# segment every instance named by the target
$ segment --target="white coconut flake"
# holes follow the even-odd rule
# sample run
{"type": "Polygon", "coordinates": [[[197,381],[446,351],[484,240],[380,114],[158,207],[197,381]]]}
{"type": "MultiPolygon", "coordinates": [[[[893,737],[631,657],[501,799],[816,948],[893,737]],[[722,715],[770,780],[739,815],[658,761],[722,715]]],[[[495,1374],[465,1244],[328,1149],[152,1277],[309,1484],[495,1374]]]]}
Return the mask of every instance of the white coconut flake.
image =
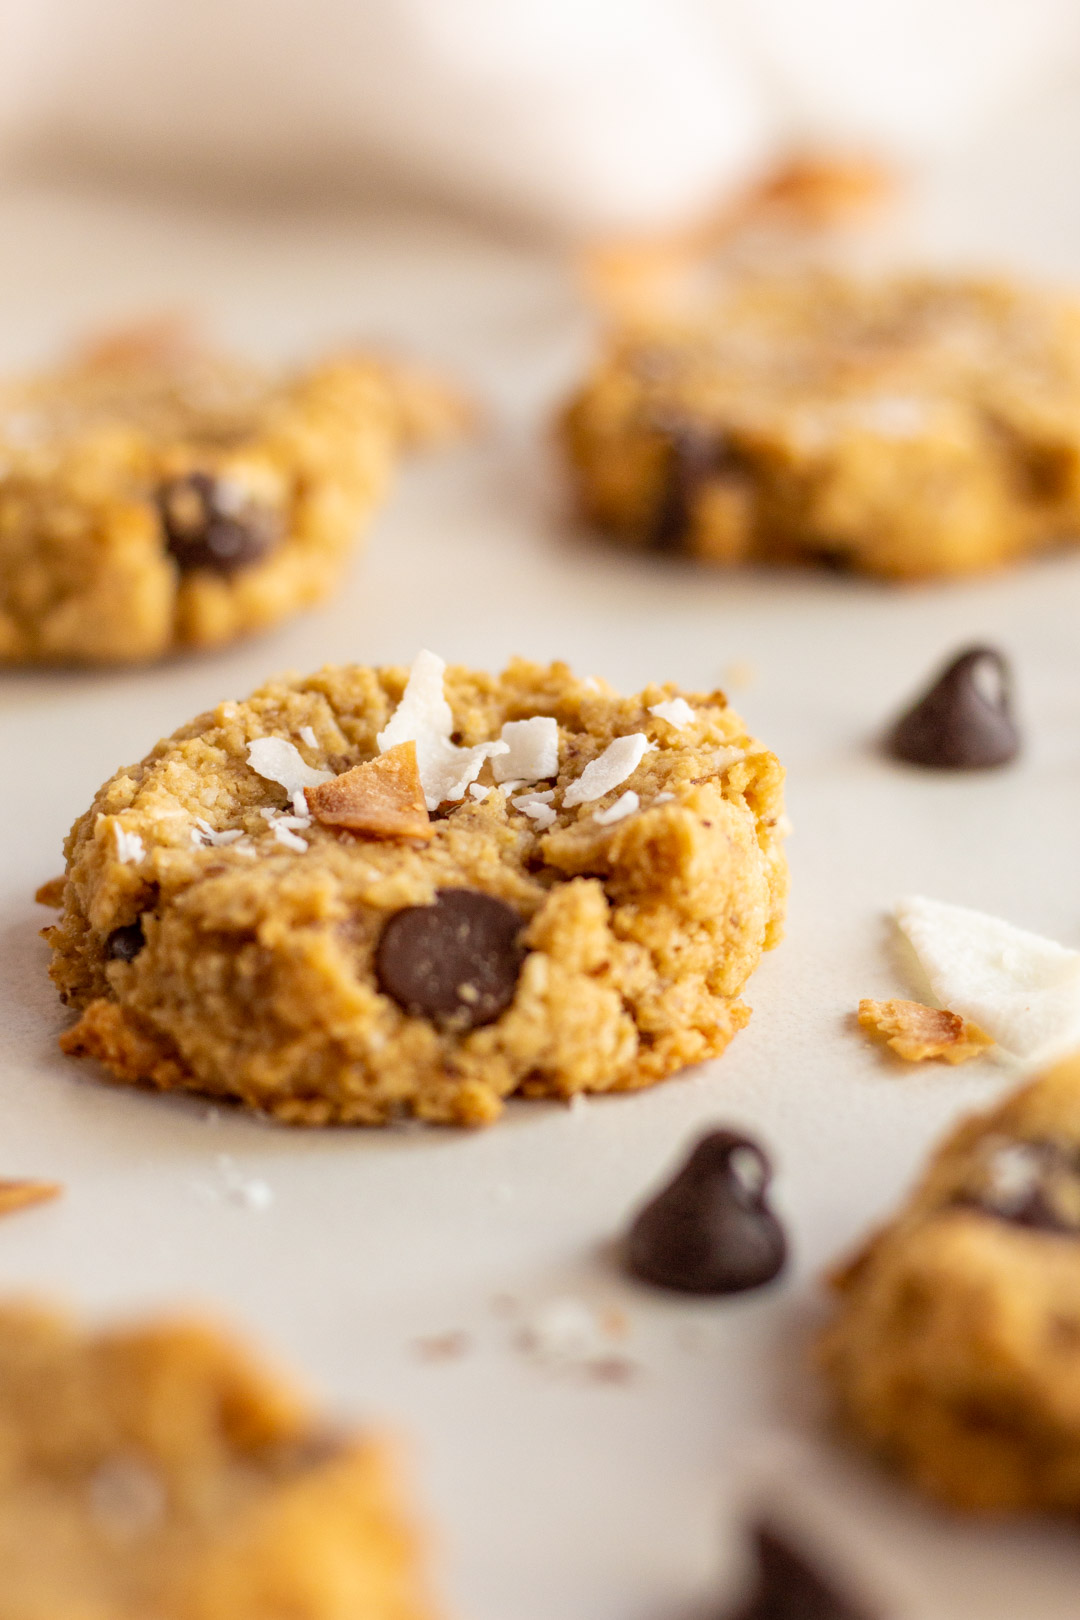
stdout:
{"type": "Polygon", "coordinates": [[[543,830],[551,826],[556,821],[556,812],[551,808],[550,801],[554,796],[553,792],[525,795],[511,799],[512,805],[536,823],[539,830],[543,830]]]}
{"type": "Polygon", "coordinates": [[[669,791],[664,791],[656,795],[651,803],[655,804],[659,804],[667,802],[671,802],[675,800],[676,795],[669,791]]]}
{"type": "Polygon", "coordinates": [[[234,844],[245,836],[242,829],[215,830],[205,819],[196,817],[192,834],[192,842],[198,847],[227,847],[234,844]]]}
{"type": "Polygon", "coordinates": [[[377,737],[380,754],[406,741],[414,741],[418,768],[427,808],[434,812],[443,802],[460,800],[478,775],[486,759],[508,753],[508,745],[500,740],[463,748],[452,743],[453,715],[443,691],[445,661],[425,649],[416,657],[402,699],[386,727],[377,737]]]}
{"type": "Polygon", "coordinates": [[[469,785],[468,791],[471,798],[478,802],[484,801],[491,791],[491,788],[478,782],[474,782],[469,785]]]}
{"type": "Polygon", "coordinates": [[[622,784],[637,768],[645,754],[656,747],[642,732],[614,739],[600,755],[586,766],[580,777],[568,785],[563,796],[563,806],[567,808],[600,799],[614,788],[622,784]]]}
{"type": "Polygon", "coordinates": [[[307,766],[294,744],[281,737],[266,737],[253,740],[249,746],[247,762],[259,775],[282,786],[291,799],[305,788],[316,786],[333,779],[333,773],[307,766]]]}
{"type": "Polygon", "coordinates": [[[669,700],[665,700],[649,708],[648,712],[666,721],[673,726],[680,729],[692,723],[696,719],[695,711],[683,697],[676,697],[669,700]]]}
{"type": "Polygon", "coordinates": [[[581,684],[584,689],[594,693],[598,693],[602,690],[600,681],[594,676],[587,676],[582,679],[581,684]]]}
{"type": "Polygon", "coordinates": [[[746,750],[735,745],[714,750],[711,759],[712,768],[718,772],[723,772],[746,757],[746,750]]]}
{"type": "Polygon", "coordinates": [[[914,896],[896,906],[897,923],[914,948],[933,991],[942,1006],[977,1024],[998,1043],[1004,1054],[1028,1062],[1041,1062],[1080,1046],[1080,952],[975,910],[914,896]]]}
{"type": "Polygon", "coordinates": [[[139,865],[146,857],[145,845],[140,835],[124,829],[118,821],[114,825],[116,855],[121,864],[139,865]]]}
{"type": "Polygon", "coordinates": [[[607,809],[594,811],[593,820],[598,824],[604,826],[613,824],[632,814],[640,808],[640,800],[638,794],[632,790],[627,790],[611,805],[607,809]]]}
{"type": "Polygon", "coordinates": [[[317,737],[312,725],[306,725],[300,729],[298,734],[302,742],[313,749],[317,749],[319,745],[317,737]]]}
{"type": "Polygon", "coordinates": [[[215,1156],[216,1178],[211,1182],[197,1181],[192,1184],[196,1192],[209,1201],[226,1202],[260,1212],[270,1207],[274,1200],[273,1190],[265,1180],[245,1175],[230,1154],[220,1153],[215,1156]]]}
{"type": "Polygon", "coordinates": [[[496,783],[516,779],[524,783],[554,778],[558,773],[558,722],[551,716],[537,716],[525,720],[505,722],[501,731],[501,740],[507,744],[508,752],[493,763],[493,773],[496,783]]]}
{"type": "Polygon", "coordinates": [[[283,817],[270,822],[274,838],[282,845],[298,853],[306,852],[309,847],[307,841],[300,837],[288,824],[300,818],[283,817]]]}

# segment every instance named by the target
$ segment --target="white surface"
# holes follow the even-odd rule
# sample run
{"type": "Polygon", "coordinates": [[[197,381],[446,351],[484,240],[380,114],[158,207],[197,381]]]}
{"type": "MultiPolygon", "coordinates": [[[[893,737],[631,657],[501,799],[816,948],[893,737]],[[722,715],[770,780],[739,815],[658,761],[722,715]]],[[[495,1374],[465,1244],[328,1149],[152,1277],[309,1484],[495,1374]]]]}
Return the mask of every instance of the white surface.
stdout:
{"type": "MultiPolygon", "coordinates": [[[[202,303],[235,341],[274,352],[361,330],[456,367],[494,402],[490,440],[410,470],[338,600],[324,610],[237,649],[132,675],[15,673],[0,676],[0,750],[8,805],[0,882],[0,1174],[56,1176],[68,1185],[65,1200],[0,1224],[0,1283],[71,1296],[97,1312],[201,1301],[246,1323],[343,1409],[385,1418],[410,1436],[424,1496],[440,1529],[443,1583],[462,1620],[686,1620],[733,1576],[732,1504],[756,1482],[791,1491],[900,1594],[899,1620],[1060,1620],[1076,1615],[1080,1546],[1063,1528],[973,1528],[936,1515],[815,1439],[816,1392],[805,1359],[821,1268],[892,1204],[942,1126],[1004,1084],[995,1066],[902,1068],[881,1057],[851,1026],[858,997],[906,993],[884,911],[912,890],[983,909],[1080,946],[1075,874],[1080,771],[1079,554],[964,586],[898,590],[829,576],[708,573],[591,544],[566,524],[540,432],[548,408],[585,353],[588,329],[557,266],[443,225],[217,219],[41,194],[0,198],[0,361],[42,353],[79,320],[179,301],[202,303]],[[204,1106],[107,1088],[55,1048],[65,1018],[47,981],[32,888],[59,870],[62,835],[103,778],[208,704],[244,693],[271,671],[344,659],[408,661],[425,644],[449,658],[496,668],[511,652],[563,657],[630,690],[652,677],[708,690],[739,662],[758,672],[734,700],[789,767],[793,881],[789,936],[749,986],[754,1018],[720,1062],[647,1093],[567,1108],[520,1103],[491,1132],[289,1132],[204,1106]],[[792,1233],[795,1263],[781,1287],[740,1301],[680,1303],[631,1288],[614,1269],[609,1248],[630,1210],[698,1128],[714,1120],[749,1125],[776,1153],[776,1198],[792,1233]],[[950,649],[972,639],[1000,641],[1015,658],[1030,747],[1018,768],[987,776],[931,778],[880,760],[871,737],[950,649]],[[504,1296],[546,1321],[560,1298],[621,1307],[631,1330],[613,1349],[640,1367],[631,1382],[600,1384],[516,1346],[504,1296]],[[470,1337],[458,1359],[424,1360],[414,1341],[457,1329],[470,1337]]],[[[925,202],[924,230],[934,241],[1080,272],[1080,242],[1067,147],[1076,114],[1052,106],[936,181],[925,202]]]]}

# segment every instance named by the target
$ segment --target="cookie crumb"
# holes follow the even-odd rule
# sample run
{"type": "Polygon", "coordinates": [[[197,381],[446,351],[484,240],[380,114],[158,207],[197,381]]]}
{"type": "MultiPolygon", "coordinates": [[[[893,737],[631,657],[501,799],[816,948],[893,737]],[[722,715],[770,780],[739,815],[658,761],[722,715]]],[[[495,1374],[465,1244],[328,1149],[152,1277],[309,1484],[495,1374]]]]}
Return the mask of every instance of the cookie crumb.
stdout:
{"type": "Polygon", "coordinates": [[[51,879],[42,884],[35,892],[34,898],[37,903],[50,908],[57,909],[63,907],[66,877],[60,876],[51,879]]]}
{"type": "Polygon", "coordinates": [[[959,1064],[981,1055],[994,1043],[992,1038],[976,1025],[947,1010],[931,1008],[919,1002],[897,999],[880,1001],[864,998],[859,1002],[858,1021],[863,1028],[882,1038],[899,1057],[910,1063],[939,1058],[950,1064],[959,1064]]]}
{"type": "Polygon", "coordinates": [[[467,1353],[472,1343],[470,1336],[462,1330],[454,1330],[440,1334],[422,1337],[414,1341],[414,1347],[421,1360],[429,1363],[440,1362],[457,1359],[467,1353]]]}
{"type": "Polygon", "coordinates": [[[311,815],[321,824],[377,838],[405,838],[430,839],[435,831],[427,809],[417,761],[416,745],[412,740],[392,747],[374,759],[356,766],[330,781],[308,790],[306,796],[311,815]]]}
{"type": "Polygon", "coordinates": [[[52,1200],[60,1196],[64,1188],[60,1183],[29,1179],[0,1179],[0,1216],[8,1214],[32,1205],[52,1200]]]}

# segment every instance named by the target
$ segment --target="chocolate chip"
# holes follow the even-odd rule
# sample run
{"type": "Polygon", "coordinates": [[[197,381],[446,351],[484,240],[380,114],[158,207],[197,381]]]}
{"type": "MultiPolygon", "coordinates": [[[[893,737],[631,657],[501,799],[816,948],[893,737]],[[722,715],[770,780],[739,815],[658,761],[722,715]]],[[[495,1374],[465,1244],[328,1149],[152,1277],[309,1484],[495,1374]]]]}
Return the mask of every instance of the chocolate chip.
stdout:
{"type": "Polygon", "coordinates": [[[468,889],[440,890],[433,904],[409,907],[395,914],[384,927],[376,953],[376,971],[381,988],[409,1013],[467,1030],[494,1021],[513,999],[525,950],[518,944],[523,920],[510,905],[486,893],[468,889]]]}
{"type": "Polygon", "coordinates": [[[772,1170],[768,1159],[758,1143],[734,1131],[716,1130],[702,1138],[674,1179],[636,1216],[628,1235],[625,1263],[635,1277],[664,1288],[696,1294],[726,1294],[759,1287],[777,1276],[786,1261],[786,1241],[783,1229],[765,1199],[772,1170]]]}
{"type": "Polygon", "coordinates": [[[168,549],[183,571],[201,569],[229,575],[262,560],[272,548],[279,534],[279,520],[276,513],[252,500],[227,480],[220,480],[200,471],[164,483],[158,497],[168,549]]]}
{"type": "Polygon", "coordinates": [[[651,550],[670,552],[684,550],[691,533],[694,503],[703,484],[711,478],[728,474],[742,474],[745,469],[736,453],[719,430],[693,421],[666,422],[661,426],[665,447],[666,471],[659,504],[655,513],[649,537],[651,550]]]}
{"type": "Polygon", "coordinates": [[[975,646],[959,654],[942,672],[914,706],[896,722],[887,740],[888,751],[896,758],[915,764],[945,769],[982,769],[1004,765],[1015,759],[1020,749],[1020,738],[1011,708],[1011,670],[1004,656],[993,647],[975,646]]]}
{"type": "Polygon", "coordinates": [[[116,928],[107,936],[104,949],[106,958],[130,962],[140,953],[145,943],[145,938],[141,920],[136,920],[134,923],[116,928]]]}
{"type": "Polygon", "coordinates": [[[748,1604],[740,1608],[733,1620],[879,1620],[865,1607],[839,1591],[825,1575],[811,1563],[805,1554],[771,1526],[761,1523],[753,1531],[757,1567],[754,1588],[748,1604]]]}
{"type": "Polygon", "coordinates": [[[1054,1233],[1080,1235],[1080,1153],[1053,1140],[1030,1140],[1002,1144],[989,1155],[977,1187],[961,1192],[953,1202],[960,1207],[969,1208],[1012,1225],[1054,1233]]]}

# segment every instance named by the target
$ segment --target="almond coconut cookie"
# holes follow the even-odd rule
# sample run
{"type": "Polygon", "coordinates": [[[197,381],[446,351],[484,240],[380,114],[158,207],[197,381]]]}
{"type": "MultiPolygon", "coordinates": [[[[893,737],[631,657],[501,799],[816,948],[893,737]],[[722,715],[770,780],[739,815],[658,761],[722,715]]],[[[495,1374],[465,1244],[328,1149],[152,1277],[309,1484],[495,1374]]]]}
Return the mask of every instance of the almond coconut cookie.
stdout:
{"type": "Polygon", "coordinates": [[[294,372],[271,375],[213,353],[167,325],[117,335],[45,375],[0,385],[0,662],[141,663],[180,648],[220,644],[272,624],[321,599],[335,585],[357,536],[384,493],[403,440],[437,431],[453,409],[449,396],[372,358],[343,353],[294,372]]]}
{"type": "Polygon", "coordinates": [[[856,569],[896,579],[971,573],[1080,535],[1080,317],[1075,303],[1013,284],[926,275],[863,281],[809,268],[786,276],[732,273],[707,314],[692,319],[643,318],[618,333],[564,415],[560,429],[585,515],[637,548],[688,555],[706,563],[805,562],[856,569]]]}
{"type": "Polygon", "coordinates": [[[65,1051],[98,1057],[116,1079],[233,1098],[291,1123],[383,1123],[405,1113],[452,1124],[483,1124],[498,1117],[504,1098],[643,1088],[721,1051],[750,1014],[737,997],[764,951],[779,939],[785,891],[781,769],[718,693],[685,696],[659,685],[626,699],[598,679],[577,680],[566,666],[513,662],[499,678],[453,667],[424,652],[409,671],[348,666],[269,683],[244,702],[225,702],[160,743],[140,764],[116,773],[68,836],[66,883],[42,892],[63,914],[46,934],[54,951],[52,978],[81,1019],[61,1040],[65,1051]]]}
{"type": "Polygon", "coordinates": [[[219,1331],[196,1321],[163,1321],[90,1333],[55,1311],[8,1304],[0,1315],[0,1620],[269,1620],[272,1615],[307,1620],[432,1620],[412,1530],[402,1509],[392,1460],[383,1441],[330,1428],[285,1384],[219,1331]]]}
{"type": "Polygon", "coordinates": [[[1080,1507],[1080,1058],[1071,1058],[986,1113],[969,1118],[947,1138],[904,1208],[833,1276],[840,1309],[821,1346],[822,1361],[843,1419],[857,1436],[933,1495],[958,1508],[986,1511],[1060,1510],[1075,1514],[1080,1507]]]}

